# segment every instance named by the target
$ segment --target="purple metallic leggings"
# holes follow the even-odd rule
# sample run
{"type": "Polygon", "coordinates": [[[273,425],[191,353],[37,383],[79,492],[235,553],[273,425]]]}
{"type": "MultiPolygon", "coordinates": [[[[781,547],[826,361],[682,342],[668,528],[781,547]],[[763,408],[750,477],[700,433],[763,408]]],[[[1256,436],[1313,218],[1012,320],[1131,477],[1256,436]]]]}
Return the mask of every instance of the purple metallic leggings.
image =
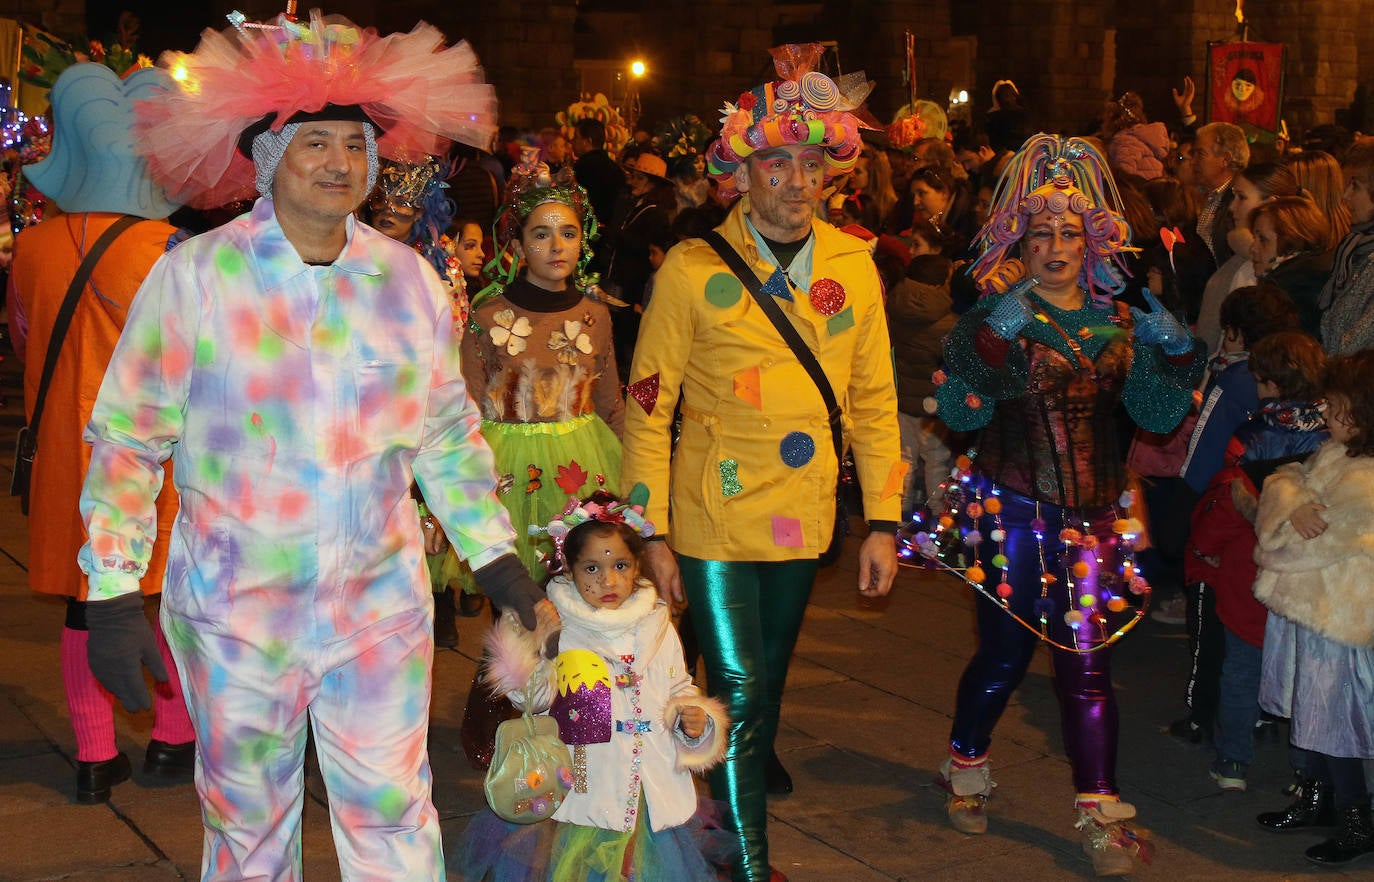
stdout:
{"type": "MultiPolygon", "coordinates": [[[[1051,648],[1052,663],[1065,749],[1071,764],[1077,793],[1116,794],[1118,714],[1110,678],[1110,648],[1082,654],[1051,648]]],[[[978,649],[960,679],[950,748],[959,755],[974,759],[988,752],[992,731],[1013,692],[1020,683],[1040,641],[1037,635],[1013,620],[991,600],[977,596],[978,649]]],[[[1048,615],[1050,636],[1063,644],[1085,646],[1101,641],[1100,634],[1084,627],[1076,636],[1063,621],[1070,602],[1059,532],[1064,528],[1064,509],[1036,502],[1002,489],[1002,525],[1007,533],[1008,580],[1014,589],[1008,605],[1027,622],[1038,623],[1036,603],[1041,593],[1040,551],[1030,522],[1037,517],[1044,521],[1045,571],[1058,578],[1047,593],[1055,608],[1048,615]]],[[[1111,509],[1088,512],[1091,533],[1099,538],[1100,572],[1076,587],[1073,595],[1124,591],[1114,580],[1117,540],[1110,528],[1115,513],[1111,509]]],[[[1001,572],[988,564],[997,548],[989,540],[979,552],[989,576],[987,586],[991,592],[999,580],[1001,572]]],[[[1076,516],[1067,526],[1083,530],[1082,518],[1076,516]]]]}

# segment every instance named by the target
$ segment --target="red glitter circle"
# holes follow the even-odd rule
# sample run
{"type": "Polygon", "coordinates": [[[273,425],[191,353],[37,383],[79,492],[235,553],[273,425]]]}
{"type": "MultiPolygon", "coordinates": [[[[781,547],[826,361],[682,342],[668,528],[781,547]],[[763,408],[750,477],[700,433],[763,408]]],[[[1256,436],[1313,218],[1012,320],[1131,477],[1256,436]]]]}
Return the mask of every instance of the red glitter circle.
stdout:
{"type": "Polygon", "coordinates": [[[832,316],[836,314],[843,308],[846,298],[846,293],[842,285],[833,279],[823,278],[813,283],[809,291],[809,295],[813,308],[819,313],[826,316],[832,316]]]}

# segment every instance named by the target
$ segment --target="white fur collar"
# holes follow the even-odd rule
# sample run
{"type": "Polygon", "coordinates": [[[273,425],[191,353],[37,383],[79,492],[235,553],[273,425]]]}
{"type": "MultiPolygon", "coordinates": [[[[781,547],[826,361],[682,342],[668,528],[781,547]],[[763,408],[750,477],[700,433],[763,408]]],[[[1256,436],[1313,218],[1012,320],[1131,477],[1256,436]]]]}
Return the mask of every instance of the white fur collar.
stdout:
{"type": "Polygon", "coordinates": [[[547,591],[566,627],[570,626],[606,637],[613,637],[634,629],[644,620],[653,614],[659,603],[657,591],[651,582],[643,578],[637,579],[635,592],[617,609],[595,608],[586,602],[570,579],[564,575],[557,575],[548,583],[547,591]]]}

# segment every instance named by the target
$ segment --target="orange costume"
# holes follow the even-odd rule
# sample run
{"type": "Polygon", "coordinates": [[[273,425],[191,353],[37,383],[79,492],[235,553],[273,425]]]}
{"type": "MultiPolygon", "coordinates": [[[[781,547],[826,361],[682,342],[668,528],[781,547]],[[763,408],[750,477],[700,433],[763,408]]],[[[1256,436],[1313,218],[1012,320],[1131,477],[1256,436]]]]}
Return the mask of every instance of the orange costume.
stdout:
{"type": "MultiPolygon", "coordinates": [[[[123,232],[100,258],[80,298],[50,382],[40,428],[32,476],[29,542],[29,579],[32,590],[86,600],[87,585],[75,559],[86,538],[78,503],[90,456],[90,446],[81,440],[109,360],[122,331],[130,302],[152,266],[165,251],[175,228],[162,221],[144,221],[123,232]]],[[[16,241],[9,290],[11,329],[16,351],[25,363],[24,382],[25,413],[31,417],[54,322],[70,283],[88,248],[121,215],[103,212],[63,215],[25,229],[16,241]]],[[[142,587],[145,594],[160,593],[168,539],[176,511],[177,497],[169,479],[158,498],[157,539],[142,587]]]]}

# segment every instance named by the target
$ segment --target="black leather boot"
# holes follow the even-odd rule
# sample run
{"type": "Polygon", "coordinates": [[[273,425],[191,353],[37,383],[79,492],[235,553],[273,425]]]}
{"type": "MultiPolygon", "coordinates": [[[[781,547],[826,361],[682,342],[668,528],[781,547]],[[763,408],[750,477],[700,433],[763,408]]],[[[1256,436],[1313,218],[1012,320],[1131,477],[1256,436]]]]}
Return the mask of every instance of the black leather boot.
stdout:
{"type": "Polygon", "coordinates": [[[1344,865],[1374,851],[1374,822],[1369,805],[1343,809],[1339,811],[1339,825],[1335,837],[1306,850],[1306,857],[1312,862],[1327,866],[1344,865]]]}
{"type": "Polygon", "coordinates": [[[193,775],[195,768],[195,741],[175,744],[153,739],[149,743],[145,756],[144,773],[169,778],[178,778],[193,775]]]}
{"type": "Polygon", "coordinates": [[[449,587],[442,592],[434,594],[434,642],[437,647],[450,648],[457,648],[459,641],[459,635],[456,627],[455,614],[455,600],[453,588],[449,587]]]}
{"type": "Polygon", "coordinates": [[[121,752],[110,760],[95,762],[77,762],[77,802],[85,804],[105,803],[109,800],[113,786],[129,779],[131,775],[131,764],[126,754],[121,752]]]}
{"type": "Polygon", "coordinates": [[[776,751],[772,751],[768,758],[765,773],[765,785],[766,793],[770,795],[785,795],[793,792],[793,783],[790,775],[781,763],[776,751]]]}
{"type": "Polygon", "coordinates": [[[1255,818],[1261,827],[1271,832],[1282,832],[1319,827],[1329,827],[1335,825],[1336,819],[1331,796],[1331,785],[1316,779],[1303,779],[1294,791],[1295,801],[1282,811],[1262,813],[1255,818]]]}

